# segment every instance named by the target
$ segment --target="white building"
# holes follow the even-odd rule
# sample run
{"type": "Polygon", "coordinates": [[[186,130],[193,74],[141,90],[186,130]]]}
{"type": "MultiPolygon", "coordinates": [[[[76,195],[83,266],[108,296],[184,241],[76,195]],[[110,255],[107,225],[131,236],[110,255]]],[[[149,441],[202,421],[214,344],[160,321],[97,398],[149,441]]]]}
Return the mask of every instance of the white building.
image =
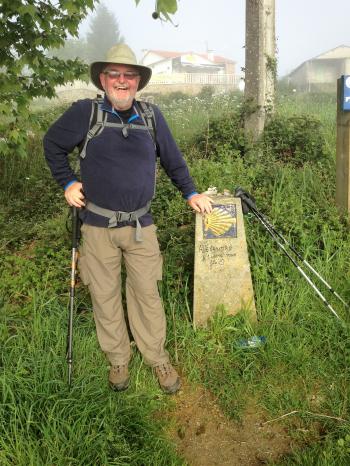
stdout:
{"type": "Polygon", "coordinates": [[[193,73],[214,74],[235,74],[235,63],[233,60],[218,56],[210,52],[206,54],[201,54],[193,52],[176,52],[157,50],[146,50],[141,62],[142,65],[148,66],[153,69],[153,74],[193,73]]]}
{"type": "Polygon", "coordinates": [[[341,45],[304,62],[286,77],[288,83],[291,87],[302,90],[311,91],[326,90],[333,91],[336,89],[337,79],[342,75],[350,74],[350,46],[341,45]]]}

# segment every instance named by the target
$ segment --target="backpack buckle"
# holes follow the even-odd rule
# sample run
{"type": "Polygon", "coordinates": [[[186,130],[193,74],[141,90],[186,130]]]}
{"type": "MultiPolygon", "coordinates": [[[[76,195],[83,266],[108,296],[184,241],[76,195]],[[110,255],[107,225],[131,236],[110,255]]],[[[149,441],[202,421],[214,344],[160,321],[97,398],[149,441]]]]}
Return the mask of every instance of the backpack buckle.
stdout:
{"type": "Polygon", "coordinates": [[[116,211],[115,214],[116,221],[117,223],[121,222],[122,218],[122,212],[120,211],[116,211]]]}

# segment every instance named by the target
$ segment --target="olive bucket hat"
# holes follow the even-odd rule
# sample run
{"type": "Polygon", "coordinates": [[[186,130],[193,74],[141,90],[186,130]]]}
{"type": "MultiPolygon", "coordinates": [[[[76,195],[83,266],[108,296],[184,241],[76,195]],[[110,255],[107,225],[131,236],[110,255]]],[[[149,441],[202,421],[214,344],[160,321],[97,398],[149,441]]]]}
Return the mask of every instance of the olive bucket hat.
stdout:
{"type": "Polygon", "coordinates": [[[137,64],[136,56],[129,46],[125,44],[117,44],[108,50],[106,60],[102,61],[94,62],[90,65],[90,76],[92,81],[95,86],[101,90],[103,90],[100,80],[99,75],[105,68],[109,64],[114,64],[131,65],[137,69],[140,74],[140,80],[138,90],[142,89],[146,86],[150,79],[152,74],[151,68],[137,64]]]}

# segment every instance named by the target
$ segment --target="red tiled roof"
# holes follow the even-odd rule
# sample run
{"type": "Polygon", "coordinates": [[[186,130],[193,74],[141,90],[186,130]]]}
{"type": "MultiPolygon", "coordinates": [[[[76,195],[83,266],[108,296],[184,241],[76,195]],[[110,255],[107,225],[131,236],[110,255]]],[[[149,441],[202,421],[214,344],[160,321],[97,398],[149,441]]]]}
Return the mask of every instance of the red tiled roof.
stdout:
{"type": "Polygon", "coordinates": [[[221,63],[236,63],[232,60],[221,56],[215,55],[213,55],[212,59],[210,59],[208,54],[198,53],[192,51],[182,52],[167,51],[159,50],[147,50],[146,54],[151,53],[153,53],[160,56],[164,58],[174,58],[190,54],[194,54],[218,64],[221,63]]]}
{"type": "Polygon", "coordinates": [[[169,51],[153,50],[147,50],[146,54],[151,53],[161,56],[165,58],[175,58],[184,54],[183,52],[173,52],[169,51]]]}
{"type": "MultiPolygon", "coordinates": [[[[213,55],[213,59],[212,61],[216,63],[236,63],[232,60],[221,56],[215,55],[213,55]]],[[[196,54],[204,58],[209,59],[208,56],[208,54],[196,54]]]]}

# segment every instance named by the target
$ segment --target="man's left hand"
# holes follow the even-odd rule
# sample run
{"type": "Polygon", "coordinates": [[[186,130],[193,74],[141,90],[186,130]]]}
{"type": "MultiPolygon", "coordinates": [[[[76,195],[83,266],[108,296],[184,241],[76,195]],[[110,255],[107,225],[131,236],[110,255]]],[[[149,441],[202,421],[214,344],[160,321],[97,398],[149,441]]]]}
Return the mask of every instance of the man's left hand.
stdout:
{"type": "Polygon", "coordinates": [[[204,194],[195,194],[189,199],[187,201],[191,208],[200,213],[203,214],[207,213],[207,214],[211,213],[213,200],[211,198],[204,194]]]}

